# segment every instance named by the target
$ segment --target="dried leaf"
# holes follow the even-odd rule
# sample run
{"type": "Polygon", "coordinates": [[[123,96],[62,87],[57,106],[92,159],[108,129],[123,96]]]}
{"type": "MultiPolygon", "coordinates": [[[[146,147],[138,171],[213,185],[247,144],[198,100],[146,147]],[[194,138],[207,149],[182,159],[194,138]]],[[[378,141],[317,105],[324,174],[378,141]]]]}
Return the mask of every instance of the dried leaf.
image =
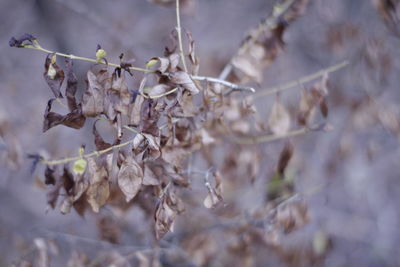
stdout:
{"type": "Polygon", "coordinates": [[[45,173],[45,184],[48,185],[55,185],[56,180],[54,174],[54,170],[52,169],[48,166],[46,166],[45,173]]]}
{"type": "Polygon", "coordinates": [[[293,146],[290,142],[286,142],[286,143],[282,151],[281,151],[277,167],[277,173],[281,176],[283,176],[286,168],[289,162],[292,157],[293,153],[293,146]]]}
{"type": "Polygon", "coordinates": [[[76,101],[75,95],[77,91],[77,86],[78,82],[76,76],[73,72],[72,68],[73,64],[72,60],[71,60],[67,58],[65,61],[66,68],[67,72],[67,81],[66,94],[69,110],[72,111],[78,109],[79,109],[78,105],[76,101]]]}
{"type": "Polygon", "coordinates": [[[84,125],[86,119],[82,114],[81,110],[80,109],[76,109],[73,111],[64,116],[54,112],[51,112],[52,104],[55,99],[50,99],[48,102],[44,115],[43,132],[45,132],[51,128],[60,124],[71,128],[78,129],[82,128],[84,125]]]}
{"type": "Polygon", "coordinates": [[[95,73],[90,70],[87,73],[87,87],[84,93],[82,101],[82,111],[85,116],[90,117],[94,117],[103,113],[104,109],[104,100],[105,92],[111,85],[109,79],[107,69],[103,69],[95,73]]]}
{"type": "Polygon", "coordinates": [[[373,2],[384,22],[389,29],[391,31],[398,36],[400,36],[400,21],[399,14],[400,6],[400,2],[395,0],[373,0],[373,2]]]}
{"type": "Polygon", "coordinates": [[[128,156],[122,164],[119,171],[118,176],[118,184],[121,190],[124,194],[127,202],[134,198],[139,191],[141,187],[143,179],[143,171],[139,164],[135,160],[133,157],[128,156]]]}
{"type": "Polygon", "coordinates": [[[60,89],[64,79],[64,72],[56,63],[56,56],[53,52],[53,54],[48,54],[45,61],[45,71],[43,75],[48,85],[54,94],[56,98],[61,98],[63,97],[60,91],[60,89]]]}
{"type": "Polygon", "coordinates": [[[139,128],[142,133],[146,133],[150,134],[154,136],[159,136],[159,128],[157,124],[158,121],[160,116],[160,112],[156,110],[157,102],[153,100],[149,99],[145,99],[141,107],[140,114],[140,121],[139,128]]]}
{"type": "Polygon", "coordinates": [[[24,33],[21,37],[17,39],[14,37],[12,37],[9,41],[10,48],[11,47],[16,47],[21,48],[26,46],[27,45],[35,45],[34,42],[37,41],[37,38],[36,38],[30,34],[24,33]]]}
{"type": "Polygon", "coordinates": [[[216,207],[220,202],[221,204],[223,200],[222,193],[222,180],[220,175],[219,172],[215,172],[213,175],[215,183],[215,187],[211,185],[208,178],[207,179],[205,185],[206,186],[208,190],[208,194],[206,198],[204,199],[203,203],[205,207],[209,209],[212,208],[216,207]]]}
{"type": "Polygon", "coordinates": [[[105,91],[106,96],[104,100],[104,106],[105,112],[107,116],[110,120],[114,120],[117,113],[125,115],[129,114],[128,113],[128,108],[131,101],[131,94],[127,86],[125,76],[125,72],[122,72],[119,76],[117,71],[115,71],[112,76],[111,81],[111,88],[105,91]]]}
{"type": "Polygon", "coordinates": [[[110,192],[109,183],[107,179],[107,172],[104,166],[98,166],[94,159],[88,157],[88,173],[90,176],[90,183],[89,187],[86,192],[88,202],[91,206],[94,212],[99,212],[99,208],[105,204],[110,196],[110,192]]]}
{"type": "Polygon", "coordinates": [[[294,203],[289,203],[285,205],[277,210],[276,218],[278,226],[282,228],[285,234],[289,233],[304,226],[309,220],[308,211],[307,206],[302,202],[292,202],[294,203]]]}
{"type": "Polygon", "coordinates": [[[62,179],[63,183],[63,186],[67,195],[71,195],[74,193],[72,192],[75,185],[75,183],[74,179],[72,175],[68,170],[66,166],[64,166],[62,179]]]}
{"type": "Polygon", "coordinates": [[[95,138],[95,140],[94,140],[97,151],[103,150],[108,148],[112,146],[112,145],[104,141],[100,134],[98,132],[96,128],[96,124],[98,120],[96,120],[93,125],[92,132],[95,138]]]}
{"type": "Polygon", "coordinates": [[[272,132],[276,135],[284,135],[289,131],[290,127],[290,116],[288,112],[284,106],[282,104],[279,97],[277,97],[272,107],[268,120],[269,125],[272,132]]]}
{"type": "Polygon", "coordinates": [[[60,211],[62,214],[66,214],[70,213],[71,209],[73,205],[73,197],[65,197],[63,201],[61,202],[60,211]]]}
{"type": "Polygon", "coordinates": [[[189,41],[189,49],[188,56],[190,61],[192,65],[192,75],[198,75],[199,69],[199,59],[195,54],[195,43],[192,35],[191,32],[187,31],[185,31],[189,41]]]}
{"type": "Polygon", "coordinates": [[[199,92],[199,90],[196,85],[190,77],[188,73],[182,71],[178,71],[178,72],[171,73],[169,77],[170,77],[171,82],[181,86],[189,91],[193,94],[198,94],[199,92]]]}
{"type": "Polygon", "coordinates": [[[159,241],[168,231],[172,231],[174,222],[176,218],[177,214],[181,213],[184,210],[182,202],[169,188],[164,194],[159,202],[158,202],[155,214],[155,221],[156,221],[155,225],[156,237],[159,241]]]}
{"type": "Polygon", "coordinates": [[[144,172],[144,176],[142,184],[145,185],[151,185],[156,186],[161,184],[160,180],[158,178],[151,169],[149,165],[145,165],[144,172]]]}

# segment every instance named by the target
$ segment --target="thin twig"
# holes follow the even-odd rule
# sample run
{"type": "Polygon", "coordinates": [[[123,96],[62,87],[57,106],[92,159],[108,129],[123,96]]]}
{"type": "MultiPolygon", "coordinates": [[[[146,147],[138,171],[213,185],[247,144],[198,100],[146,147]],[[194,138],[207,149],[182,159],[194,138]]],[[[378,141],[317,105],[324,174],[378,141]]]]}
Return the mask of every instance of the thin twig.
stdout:
{"type": "MultiPolygon", "coordinates": [[[[100,60],[85,57],[77,56],[70,54],[68,54],[52,51],[44,48],[40,46],[34,46],[29,45],[23,47],[26,48],[38,50],[46,53],[53,54],[67,58],[84,61],[94,63],[102,64],[114,67],[122,67],[118,64],[112,63],[107,63],[103,61],[98,61],[100,60]]],[[[151,70],[132,66],[128,68],[131,70],[139,71],[147,73],[152,73],[155,71],[151,70]]]]}
{"type": "Polygon", "coordinates": [[[251,87],[238,85],[227,81],[215,78],[210,77],[198,76],[191,76],[192,79],[201,81],[205,81],[215,83],[217,83],[228,87],[232,89],[227,92],[224,94],[228,94],[232,91],[246,91],[254,93],[255,91],[255,89],[251,87]]]}
{"type": "Polygon", "coordinates": [[[91,152],[92,153],[85,154],[81,156],[69,157],[57,160],[46,160],[40,161],[44,164],[49,165],[53,165],[64,164],[75,161],[82,158],[90,158],[95,156],[99,156],[103,154],[107,153],[113,150],[113,149],[120,148],[124,147],[132,143],[133,140],[129,140],[129,141],[116,145],[115,145],[103,150],[91,152]]]}
{"type": "Polygon", "coordinates": [[[251,96],[255,97],[266,96],[278,93],[279,92],[286,90],[299,85],[316,79],[320,77],[321,77],[327,73],[331,73],[336,71],[347,66],[350,63],[347,60],[332,66],[325,69],[320,70],[312,74],[302,77],[301,78],[284,84],[258,91],[254,94],[251,96]]]}
{"type": "Polygon", "coordinates": [[[179,49],[181,59],[183,66],[185,72],[188,72],[185,60],[185,58],[183,50],[182,37],[181,31],[180,14],[180,9],[179,4],[180,0],[176,0],[176,15],[177,25],[176,29],[178,37],[179,49]]]}
{"type": "Polygon", "coordinates": [[[275,135],[271,134],[259,136],[251,136],[235,137],[231,137],[232,141],[236,143],[246,145],[257,144],[275,141],[281,139],[302,135],[310,132],[319,131],[321,130],[325,131],[329,130],[330,126],[325,124],[320,124],[322,125],[311,126],[313,127],[307,127],[289,132],[283,135],[275,135]]]}
{"type": "Polygon", "coordinates": [[[175,88],[170,90],[162,94],[158,95],[150,96],[146,95],[143,93],[140,94],[145,98],[152,99],[157,99],[168,95],[173,93],[178,90],[178,87],[175,88]]]}

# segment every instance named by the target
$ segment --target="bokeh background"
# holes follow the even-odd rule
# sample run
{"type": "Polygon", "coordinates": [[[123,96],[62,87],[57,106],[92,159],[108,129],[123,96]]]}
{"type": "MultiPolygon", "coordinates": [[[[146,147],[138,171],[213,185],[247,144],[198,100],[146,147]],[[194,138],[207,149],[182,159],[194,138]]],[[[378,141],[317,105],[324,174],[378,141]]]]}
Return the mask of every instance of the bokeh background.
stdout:
{"type": "MultiPolygon", "coordinates": [[[[265,88],[298,78],[346,59],[350,61],[350,66],[331,74],[328,102],[330,112],[328,120],[334,129],[326,133],[313,133],[295,138],[295,156],[292,163],[298,171],[295,182],[298,193],[307,192],[304,197],[309,209],[310,221],[305,227],[284,238],[287,247],[311,246],[317,235],[328,236],[332,246],[320,266],[400,266],[399,206],[400,202],[399,140],[400,134],[399,111],[399,38],[384,23],[372,0],[311,0],[305,14],[288,28],[284,36],[285,50],[264,73],[264,82],[257,88],[265,88]]],[[[91,123],[80,131],[60,126],[42,134],[42,123],[44,110],[51,93],[42,77],[45,54],[33,50],[9,48],[9,39],[27,32],[37,37],[44,48],[94,58],[97,43],[106,49],[109,61],[116,62],[121,51],[128,58],[134,58],[136,66],[143,66],[149,58],[162,55],[164,47],[170,42],[169,35],[175,26],[175,6],[162,6],[142,0],[121,0],[117,1],[95,0],[2,0],[0,4],[1,23],[0,28],[0,253],[0,265],[5,266],[36,257],[39,239],[52,240],[58,245],[52,248],[52,266],[65,266],[68,259],[82,251],[93,257],[100,251],[112,251],[124,255],[136,250],[149,250],[153,244],[144,237],[149,226],[139,206],[134,208],[122,218],[116,217],[121,230],[119,245],[101,240],[96,225],[101,224],[101,216],[113,212],[105,208],[100,215],[88,214],[83,219],[75,213],[62,216],[58,210],[46,212],[46,195],[38,180],[42,179],[42,172],[30,173],[31,162],[25,154],[40,152],[58,158],[76,154],[79,146],[83,143],[92,151],[91,123]]],[[[216,77],[238,48],[247,31],[256,25],[271,12],[274,0],[193,0],[182,8],[182,26],[192,32],[200,59],[200,74],[216,77]]],[[[265,189],[257,183],[248,186],[236,197],[247,209],[255,205],[265,189]]],[[[286,265],[265,248],[259,250],[253,266],[286,265]]],[[[260,164],[268,165],[277,160],[280,142],[261,146],[268,156],[260,164]]],[[[301,93],[298,87],[281,94],[286,106],[296,107],[301,93]]],[[[81,91],[84,86],[85,72],[91,64],[84,62],[75,62],[75,71],[79,78],[81,91]]],[[[262,117],[267,114],[275,97],[257,99],[256,104],[262,117]]],[[[191,218],[190,210],[187,215],[179,216],[176,228],[184,229],[191,218]]],[[[202,263],[192,254],[187,263],[180,261],[182,267],[202,263]]],[[[224,255],[208,263],[212,266],[224,266],[224,255]]],[[[167,238],[164,245],[183,249],[171,238],[167,238]]],[[[135,74],[130,87],[137,86],[141,74],[135,74]]],[[[257,180],[265,182],[265,174],[260,174],[257,180]]],[[[200,207],[200,214],[210,212],[200,207]]],[[[217,243],[214,252],[220,248],[217,243]]]]}

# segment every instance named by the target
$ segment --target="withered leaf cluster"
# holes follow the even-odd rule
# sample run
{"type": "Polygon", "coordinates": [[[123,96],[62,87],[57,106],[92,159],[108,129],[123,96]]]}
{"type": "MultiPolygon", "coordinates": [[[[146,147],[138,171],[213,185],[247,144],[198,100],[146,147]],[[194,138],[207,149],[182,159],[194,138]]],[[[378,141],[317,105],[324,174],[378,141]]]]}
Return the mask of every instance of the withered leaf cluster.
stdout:
{"type": "Polygon", "coordinates": [[[288,26],[303,14],[310,0],[298,0],[291,2],[293,3],[286,7],[281,6],[277,6],[271,16],[261,22],[258,27],[251,30],[231,62],[234,68],[236,76],[241,80],[252,80],[261,83],[263,74],[263,70],[271,64],[279,54],[281,54],[284,48],[283,35],[288,26]]]}
{"type": "MultiPolygon", "coordinates": [[[[81,148],[79,157],[54,162],[35,155],[34,160],[47,164],[44,174],[44,184],[48,186],[47,201],[50,208],[58,208],[64,215],[74,209],[82,217],[89,209],[98,214],[104,205],[109,205],[125,211],[134,205],[139,205],[152,220],[156,239],[161,239],[169,232],[173,232],[179,214],[193,207],[194,203],[211,213],[225,213],[226,217],[232,217],[242,211],[232,198],[240,198],[240,188],[249,183],[255,183],[263,164],[263,153],[259,147],[244,148],[235,142],[236,136],[258,141],[254,136],[266,133],[276,139],[290,136],[292,125],[292,115],[278,94],[267,116],[260,116],[251,98],[236,98],[224,92],[225,87],[207,83],[204,88],[194,79],[199,69],[199,60],[195,54],[195,44],[191,34],[187,32],[189,52],[186,56],[191,64],[190,73],[180,67],[180,55],[173,49],[166,49],[164,55],[151,58],[146,65],[147,69],[137,88],[133,88],[130,84],[132,65],[121,61],[121,65],[111,71],[105,58],[105,51],[98,45],[96,56],[99,64],[94,65],[86,72],[86,86],[82,89],[82,97],[78,99],[79,85],[70,59],[65,61],[65,70],[57,64],[57,54],[49,54],[46,58],[43,76],[54,97],[48,100],[44,115],[43,132],[60,125],[80,130],[88,122],[95,120],[91,126],[96,152],[87,153],[81,148]],[[191,187],[195,175],[204,175],[204,190],[200,199],[188,195],[191,190],[181,190],[191,187]],[[192,156],[198,151],[209,171],[192,170],[192,156]],[[114,134],[112,141],[106,141],[102,135],[101,124],[106,124],[114,134]],[[57,102],[69,111],[64,115],[52,111],[57,102]],[[229,153],[215,153],[213,147],[222,144],[229,153]]],[[[240,81],[251,80],[261,82],[263,68],[270,64],[284,48],[283,35],[287,27],[302,14],[309,0],[294,1],[283,13],[275,13],[246,39],[231,62],[240,81]]],[[[268,218],[263,234],[257,237],[265,243],[275,243],[273,235],[282,232],[286,234],[302,227],[308,221],[307,208],[303,203],[292,203],[280,206],[279,201],[290,198],[294,193],[293,184],[285,184],[285,175],[294,151],[292,142],[288,141],[282,150],[268,188],[265,193],[267,201],[262,218],[268,218]],[[271,212],[269,200],[274,205],[271,212]]],[[[298,113],[298,124],[303,127],[312,127],[314,112],[318,106],[323,117],[327,117],[327,76],[322,81],[303,92],[298,113]]],[[[97,223],[104,232],[103,238],[118,243],[119,231],[113,231],[114,224],[105,218],[97,223]]],[[[254,214],[250,213],[245,223],[246,227],[233,225],[234,231],[243,232],[250,236],[260,230],[258,225],[253,225],[254,214]]],[[[36,39],[29,34],[18,39],[12,39],[9,44],[16,47],[34,44],[36,39]]],[[[244,246],[254,237],[244,237],[237,243],[244,246]]],[[[205,234],[204,244],[213,242],[205,234]]],[[[163,4],[172,1],[155,1],[163,4]]]]}

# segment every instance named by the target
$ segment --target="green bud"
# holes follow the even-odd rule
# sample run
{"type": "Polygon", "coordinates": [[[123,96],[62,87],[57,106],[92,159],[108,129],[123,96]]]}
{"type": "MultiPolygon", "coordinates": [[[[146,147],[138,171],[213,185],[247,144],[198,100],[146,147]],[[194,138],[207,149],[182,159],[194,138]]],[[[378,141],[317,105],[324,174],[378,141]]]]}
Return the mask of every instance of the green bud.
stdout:
{"type": "Polygon", "coordinates": [[[76,160],[73,165],[73,173],[77,175],[81,175],[85,172],[87,164],[87,161],[85,159],[81,158],[81,159],[76,160]]]}
{"type": "Polygon", "coordinates": [[[98,49],[96,53],[96,59],[99,61],[106,57],[107,55],[106,51],[103,49],[98,49]]]}
{"type": "Polygon", "coordinates": [[[153,59],[149,60],[146,64],[146,67],[149,68],[157,64],[158,63],[158,59],[153,59]]]}

